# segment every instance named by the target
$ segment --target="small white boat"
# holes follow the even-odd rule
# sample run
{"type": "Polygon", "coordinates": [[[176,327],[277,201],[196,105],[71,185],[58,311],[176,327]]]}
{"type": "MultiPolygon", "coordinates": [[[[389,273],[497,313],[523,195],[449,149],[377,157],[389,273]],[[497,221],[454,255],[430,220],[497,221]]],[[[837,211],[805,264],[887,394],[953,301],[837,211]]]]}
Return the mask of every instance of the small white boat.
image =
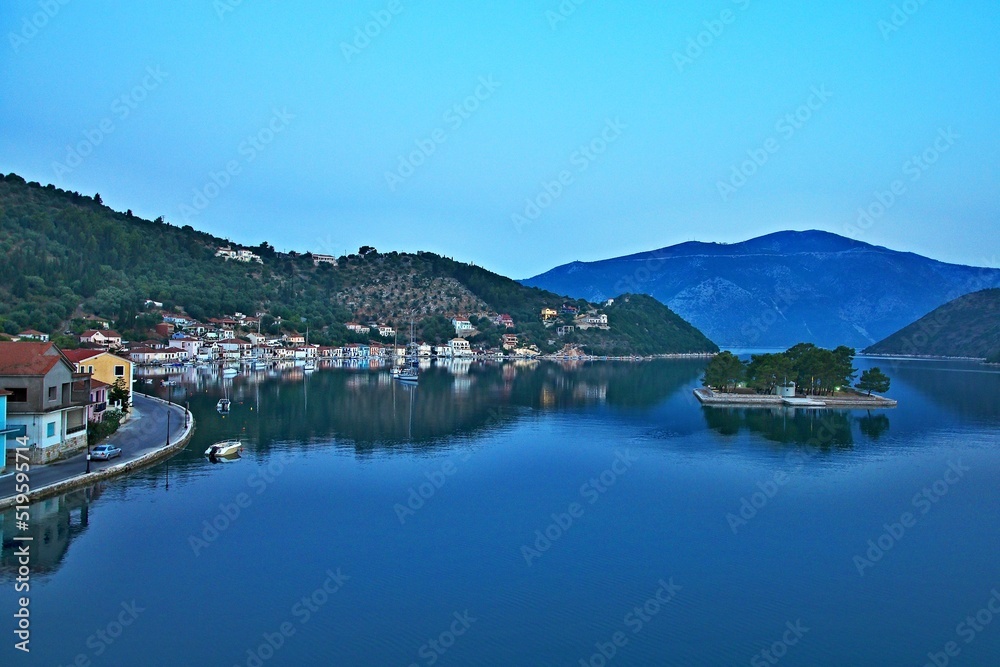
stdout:
{"type": "Polygon", "coordinates": [[[205,452],[205,456],[216,457],[224,457],[231,456],[238,453],[242,450],[242,443],[238,440],[227,440],[218,442],[210,446],[205,452]]]}
{"type": "Polygon", "coordinates": [[[239,374],[239,370],[237,368],[227,367],[223,369],[222,374],[225,377],[233,377],[239,374]]]}
{"type": "Polygon", "coordinates": [[[304,366],[303,369],[304,372],[309,373],[315,371],[316,367],[315,362],[311,361],[307,361],[304,366]]]}
{"type": "Polygon", "coordinates": [[[231,402],[229,398],[223,398],[218,401],[217,406],[217,410],[220,412],[227,412],[230,410],[231,402]]]}
{"type": "Polygon", "coordinates": [[[417,369],[413,368],[408,368],[402,370],[395,375],[395,379],[404,384],[413,385],[417,385],[419,381],[419,377],[417,369]]]}

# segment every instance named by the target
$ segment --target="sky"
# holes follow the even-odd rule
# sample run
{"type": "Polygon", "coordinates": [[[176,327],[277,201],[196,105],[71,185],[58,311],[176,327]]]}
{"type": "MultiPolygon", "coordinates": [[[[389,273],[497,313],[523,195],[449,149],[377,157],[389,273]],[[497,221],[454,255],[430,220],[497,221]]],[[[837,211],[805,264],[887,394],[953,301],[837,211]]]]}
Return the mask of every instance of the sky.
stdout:
{"type": "Polygon", "coordinates": [[[368,244],[382,251],[433,251],[520,279],[571,261],[603,259],[693,240],[735,242],[783,229],[818,229],[955,263],[997,267],[1000,212],[1000,23],[994,2],[917,0],[793,3],[752,0],[671,1],[537,0],[489,3],[417,0],[282,3],[275,0],[184,0],[129,3],[71,0],[4,0],[0,7],[0,171],[102,198],[111,208],[193,227],[245,244],[340,255],[368,244]]]}

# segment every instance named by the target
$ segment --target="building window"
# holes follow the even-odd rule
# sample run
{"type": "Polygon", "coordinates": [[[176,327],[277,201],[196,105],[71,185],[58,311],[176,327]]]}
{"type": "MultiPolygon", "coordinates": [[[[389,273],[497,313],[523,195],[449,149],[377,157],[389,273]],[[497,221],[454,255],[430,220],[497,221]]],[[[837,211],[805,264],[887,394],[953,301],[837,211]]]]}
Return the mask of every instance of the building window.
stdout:
{"type": "Polygon", "coordinates": [[[117,377],[123,377],[124,375],[124,368],[126,368],[122,365],[116,365],[114,368],[114,375],[117,377]]]}
{"type": "Polygon", "coordinates": [[[46,437],[55,437],[55,426],[56,426],[55,422],[49,422],[46,426],[46,437]]]}
{"type": "Polygon", "coordinates": [[[51,401],[57,400],[57,387],[52,386],[48,388],[48,400],[51,401]]]}
{"type": "Polygon", "coordinates": [[[27,402],[27,388],[4,388],[11,393],[8,397],[8,402],[13,403],[23,403],[27,402]]]}

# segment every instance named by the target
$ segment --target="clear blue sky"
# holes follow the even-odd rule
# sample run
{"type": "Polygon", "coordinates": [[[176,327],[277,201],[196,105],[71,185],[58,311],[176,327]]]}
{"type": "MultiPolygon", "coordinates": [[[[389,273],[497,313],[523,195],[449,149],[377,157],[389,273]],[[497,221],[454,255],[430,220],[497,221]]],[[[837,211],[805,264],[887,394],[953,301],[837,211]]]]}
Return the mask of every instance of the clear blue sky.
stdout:
{"type": "Polygon", "coordinates": [[[1000,179],[1000,23],[994,2],[892,1],[793,3],[741,0],[629,2],[566,0],[567,16],[558,15],[560,0],[487,3],[419,0],[291,3],[266,0],[111,2],[8,0],[0,4],[0,170],[88,194],[98,192],[115,208],[192,226],[251,245],[267,239],[278,248],[339,254],[366,244],[385,250],[430,250],[523,278],[568,261],[606,258],[694,239],[732,242],[783,229],[818,228],[948,261],[996,266],[1000,179]],[[871,206],[896,183],[898,194],[884,212],[858,225],[858,208],[871,206]],[[731,179],[733,167],[755,155],[762,164],[744,181],[731,179]],[[906,163],[929,149],[935,164],[906,163]],[[525,211],[528,198],[546,206],[537,211],[525,211]],[[893,5],[917,10],[893,17],[893,5]]]}

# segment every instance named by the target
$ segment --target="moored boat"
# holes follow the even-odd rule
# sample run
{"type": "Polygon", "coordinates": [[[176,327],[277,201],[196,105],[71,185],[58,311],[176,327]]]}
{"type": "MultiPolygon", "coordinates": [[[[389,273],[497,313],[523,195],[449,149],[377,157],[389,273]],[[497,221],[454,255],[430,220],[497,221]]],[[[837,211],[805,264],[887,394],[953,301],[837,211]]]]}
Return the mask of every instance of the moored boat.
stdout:
{"type": "Polygon", "coordinates": [[[228,457],[239,453],[242,449],[242,443],[238,440],[227,440],[214,443],[205,451],[205,455],[211,457],[228,457]]]}

